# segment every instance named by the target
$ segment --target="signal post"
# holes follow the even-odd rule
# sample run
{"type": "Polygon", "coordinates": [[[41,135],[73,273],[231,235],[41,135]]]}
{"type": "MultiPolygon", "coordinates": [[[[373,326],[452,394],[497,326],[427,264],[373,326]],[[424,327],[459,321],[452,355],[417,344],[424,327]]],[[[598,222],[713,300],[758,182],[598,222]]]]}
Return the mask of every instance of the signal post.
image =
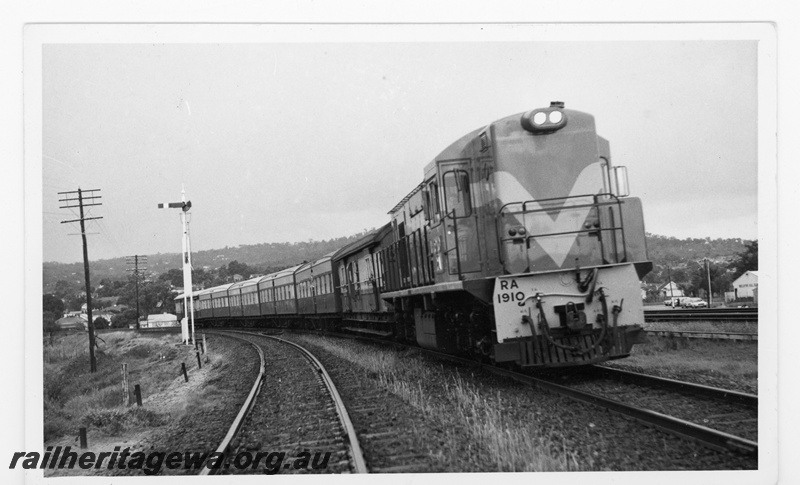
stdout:
{"type": "MultiPolygon", "coordinates": [[[[182,189],[182,198],[181,202],[165,203],[158,204],[158,208],[181,208],[181,220],[183,233],[182,242],[182,257],[184,288],[184,311],[188,310],[191,329],[191,344],[195,345],[194,313],[191,257],[190,240],[186,215],[191,208],[191,201],[186,201],[185,194],[185,190],[182,189]]],[[[186,319],[185,315],[182,324],[182,338],[185,344],[188,340],[187,331],[185,324],[186,319]]]]}

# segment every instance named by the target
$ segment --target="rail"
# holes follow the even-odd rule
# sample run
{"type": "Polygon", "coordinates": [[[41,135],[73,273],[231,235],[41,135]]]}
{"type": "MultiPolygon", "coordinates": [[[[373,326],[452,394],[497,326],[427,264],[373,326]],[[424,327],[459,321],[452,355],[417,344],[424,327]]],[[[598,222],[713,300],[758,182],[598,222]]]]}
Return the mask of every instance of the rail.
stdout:
{"type": "Polygon", "coordinates": [[[713,308],[711,309],[665,309],[651,310],[645,309],[644,316],[645,322],[665,322],[688,321],[725,321],[758,322],[758,308],[713,308]]]}
{"type": "Polygon", "coordinates": [[[758,406],[758,396],[746,393],[699,384],[634,372],[601,365],[593,365],[592,369],[603,376],[623,381],[633,382],[650,386],[670,389],[685,392],[689,392],[695,395],[701,395],[720,400],[737,402],[754,408],[758,406]]]}
{"type": "MultiPolygon", "coordinates": [[[[223,440],[217,448],[216,452],[227,457],[227,452],[233,439],[238,433],[245,418],[251,409],[259,392],[264,379],[265,369],[266,364],[263,351],[258,345],[243,338],[226,333],[208,332],[220,335],[224,335],[250,343],[258,352],[260,359],[260,366],[258,374],[251,390],[223,440]]],[[[204,467],[198,475],[204,476],[215,473],[219,470],[215,467],[204,467]]]]}
{"type": "Polygon", "coordinates": [[[758,341],[758,334],[750,333],[718,332],[685,331],[671,330],[644,330],[647,334],[659,337],[700,339],[713,340],[753,341],[758,341]]]}
{"type": "Polygon", "coordinates": [[[303,347],[293,342],[269,335],[259,334],[252,334],[262,337],[274,340],[291,346],[303,354],[319,372],[334,402],[338,414],[348,439],[353,459],[353,465],[356,473],[368,473],[366,462],[361,449],[356,432],[343,401],[331,378],[320,361],[309,351],[303,347]]]}
{"type": "MultiPolygon", "coordinates": [[[[758,443],[747,439],[654,411],[630,405],[587,392],[574,389],[540,378],[510,370],[504,369],[456,356],[426,349],[418,349],[420,352],[450,361],[482,368],[492,374],[508,378],[528,386],[550,391],[575,400],[599,406],[610,411],[633,419],[643,424],[686,439],[692,440],[717,451],[734,452],[750,455],[758,455],[758,443]]],[[[619,379],[638,380],[647,379],[653,385],[668,388],[680,389],[684,391],[738,402],[750,407],[757,406],[758,398],[754,395],[674,380],[623,371],[594,365],[601,372],[615,374],[619,379]]],[[[387,344],[385,340],[347,334],[327,333],[328,335],[387,344]]],[[[393,346],[407,347],[392,341],[393,346]]]]}
{"type": "Polygon", "coordinates": [[[596,405],[621,415],[629,417],[645,425],[654,427],[677,436],[695,441],[707,447],[720,451],[732,451],[747,454],[756,455],[758,451],[758,443],[743,438],[644,408],[630,405],[591,393],[570,388],[542,379],[503,369],[487,366],[482,366],[494,374],[504,376],[526,385],[543,389],[583,402],[596,405]]]}
{"type": "MultiPolygon", "coordinates": [[[[731,451],[751,455],[758,455],[758,443],[753,441],[691,422],[646,409],[630,405],[587,392],[574,389],[548,381],[548,380],[493,366],[479,363],[465,358],[426,349],[418,349],[424,353],[462,364],[477,366],[493,374],[511,379],[526,385],[546,390],[580,401],[596,405],[621,415],[629,417],[647,426],[651,426],[671,434],[698,442],[702,445],[718,451],[731,451]]],[[[678,387],[705,395],[718,397],[724,395],[726,399],[736,400],[750,406],[757,405],[757,397],[735,391],[720,389],[650,376],[646,376],[663,387],[678,387]]],[[[375,340],[367,338],[349,336],[361,340],[375,340]]],[[[615,370],[605,372],[617,372],[615,370]]],[[[618,375],[625,371],[619,371],[618,375]]]]}

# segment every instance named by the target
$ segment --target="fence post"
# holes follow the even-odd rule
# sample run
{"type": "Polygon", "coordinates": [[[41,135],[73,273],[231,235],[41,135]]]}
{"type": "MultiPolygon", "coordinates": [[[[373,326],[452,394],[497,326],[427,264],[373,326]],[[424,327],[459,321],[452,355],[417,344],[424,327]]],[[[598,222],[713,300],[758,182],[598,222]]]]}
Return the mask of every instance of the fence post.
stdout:
{"type": "Polygon", "coordinates": [[[130,405],[130,396],[128,374],[127,363],[122,363],[122,405],[126,407],[130,405]]]}
{"type": "Polygon", "coordinates": [[[197,350],[196,355],[198,366],[198,368],[201,369],[202,367],[201,363],[200,352],[198,351],[197,350]]]}
{"type": "Polygon", "coordinates": [[[207,348],[206,335],[204,332],[202,335],[203,349],[203,351],[204,355],[207,351],[207,348]]]}
{"type": "Polygon", "coordinates": [[[181,368],[185,379],[185,382],[188,382],[188,375],[186,369],[185,363],[182,362],[181,364],[181,368]]]}
{"type": "Polygon", "coordinates": [[[142,402],[140,385],[136,384],[134,388],[134,392],[137,404],[137,406],[141,407],[142,406],[142,402]]]}
{"type": "Polygon", "coordinates": [[[80,444],[80,448],[85,450],[88,446],[87,434],[87,430],[85,427],[81,427],[79,430],[80,444]]]}

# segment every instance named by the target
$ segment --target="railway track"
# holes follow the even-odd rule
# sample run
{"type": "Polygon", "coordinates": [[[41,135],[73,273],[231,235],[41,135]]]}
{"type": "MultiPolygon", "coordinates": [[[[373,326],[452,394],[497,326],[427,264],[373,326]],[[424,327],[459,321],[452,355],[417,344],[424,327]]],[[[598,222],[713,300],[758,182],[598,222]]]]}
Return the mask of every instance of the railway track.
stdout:
{"type": "Polygon", "coordinates": [[[758,334],[748,333],[722,332],[681,331],[671,330],[644,330],[647,334],[659,337],[700,339],[717,340],[752,341],[758,341],[758,334]]]}
{"type": "Polygon", "coordinates": [[[645,322],[667,322],[690,321],[723,321],[754,322],[758,322],[758,308],[714,308],[710,309],[645,309],[644,314],[645,322]]]}
{"type": "MultiPolygon", "coordinates": [[[[758,454],[758,396],[744,393],[599,366],[595,366],[570,374],[544,378],[484,364],[440,352],[418,349],[426,354],[462,364],[480,367],[492,374],[505,377],[528,386],[546,390],[579,401],[592,404],[679,437],[697,442],[714,450],[754,456],[758,454]]],[[[378,343],[385,345],[387,341],[368,337],[331,333],[327,335],[378,343]]]]}
{"type": "Polygon", "coordinates": [[[758,430],[758,397],[749,394],[598,366],[591,366],[582,378],[569,384],[560,382],[558,378],[541,378],[511,370],[504,369],[433,351],[423,350],[424,353],[461,363],[477,365],[491,373],[508,378],[529,386],[547,390],[572,399],[595,405],[682,438],[692,440],[714,450],[757,456],[758,450],[757,438],[758,430]]]}
{"type": "Polygon", "coordinates": [[[261,370],[251,392],[217,451],[227,458],[222,468],[203,468],[202,474],[244,474],[265,473],[266,460],[242,466],[239,456],[257,456],[260,451],[267,460],[274,454],[283,453],[276,465],[275,460],[269,463],[273,468],[270,473],[306,473],[311,471],[307,465],[296,466],[298,458],[314,449],[322,451],[328,457],[321,457],[319,451],[313,458],[312,469],[328,473],[367,473],[367,467],[352,422],[336,387],[325,369],[316,357],[300,345],[277,337],[250,333],[225,331],[217,333],[247,341],[257,348],[262,359],[261,370]]]}

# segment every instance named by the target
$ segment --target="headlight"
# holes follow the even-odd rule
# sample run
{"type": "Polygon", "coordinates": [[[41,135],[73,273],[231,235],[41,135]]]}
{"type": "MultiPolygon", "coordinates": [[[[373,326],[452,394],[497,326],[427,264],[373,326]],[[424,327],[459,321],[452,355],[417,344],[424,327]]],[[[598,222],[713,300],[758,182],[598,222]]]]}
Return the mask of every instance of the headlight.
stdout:
{"type": "Polygon", "coordinates": [[[557,102],[553,102],[549,108],[531,110],[523,115],[520,121],[521,125],[524,129],[533,133],[552,132],[564,127],[567,123],[567,115],[562,111],[563,107],[563,103],[557,102]]]}

